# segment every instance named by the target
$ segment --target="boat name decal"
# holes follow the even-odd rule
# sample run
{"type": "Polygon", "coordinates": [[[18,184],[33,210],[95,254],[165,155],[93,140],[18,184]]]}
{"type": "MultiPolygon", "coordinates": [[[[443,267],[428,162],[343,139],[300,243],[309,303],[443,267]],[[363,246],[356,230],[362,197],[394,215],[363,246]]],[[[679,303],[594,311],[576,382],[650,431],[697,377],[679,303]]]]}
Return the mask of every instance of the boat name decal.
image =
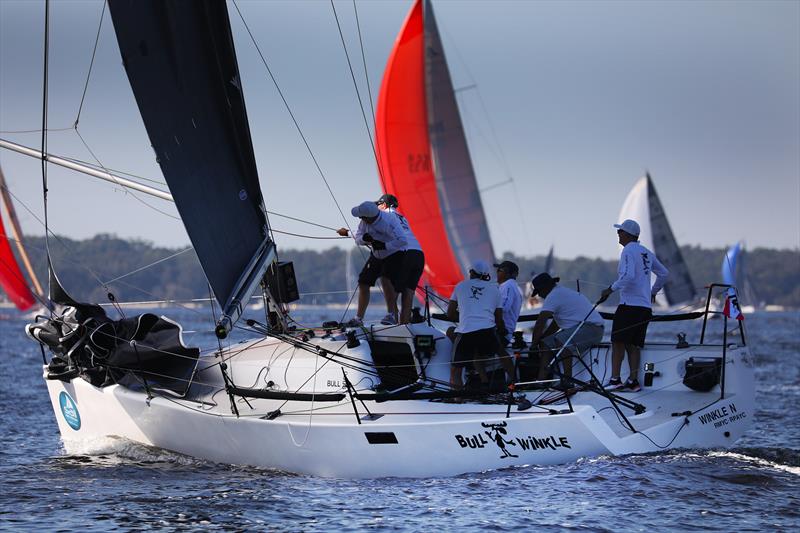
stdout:
{"type": "Polygon", "coordinates": [[[74,430],[79,430],[81,426],[81,419],[76,405],[74,401],[68,393],[64,391],[62,391],[59,396],[59,402],[62,414],[68,425],[74,430]]]}
{"type": "Polygon", "coordinates": [[[501,423],[481,423],[482,428],[486,428],[483,432],[470,435],[455,435],[455,439],[462,448],[478,449],[483,448],[491,442],[495,444],[502,452],[499,458],[520,457],[515,452],[541,450],[556,450],[560,448],[572,449],[566,436],[542,436],[538,437],[530,436],[508,438],[507,422],[501,423]]]}
{"type": "Polygon", "coordinates": [[[734,403],[731,403],[726,406],[723,406],[708,412],[698,417],[699,421],[704,425],[713,423],[714,428],[719,428],[733,422],[746,418],[746,412],[738,412],[738,411],[734,403]]]}

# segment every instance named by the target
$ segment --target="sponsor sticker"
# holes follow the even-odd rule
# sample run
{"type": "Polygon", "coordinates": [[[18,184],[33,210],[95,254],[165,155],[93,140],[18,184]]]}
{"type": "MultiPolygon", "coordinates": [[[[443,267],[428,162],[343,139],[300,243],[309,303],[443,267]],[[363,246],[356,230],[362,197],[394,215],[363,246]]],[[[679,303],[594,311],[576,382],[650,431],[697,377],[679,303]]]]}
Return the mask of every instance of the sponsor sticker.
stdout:
{"type": "Polygon", "coordinates": [[[64,391],[62,391],[59,396],[59,402],[62,414],[68,425],[74,430],[79,430],[81,426],[80,414],[74,401],[68,393],[64,391]]]}

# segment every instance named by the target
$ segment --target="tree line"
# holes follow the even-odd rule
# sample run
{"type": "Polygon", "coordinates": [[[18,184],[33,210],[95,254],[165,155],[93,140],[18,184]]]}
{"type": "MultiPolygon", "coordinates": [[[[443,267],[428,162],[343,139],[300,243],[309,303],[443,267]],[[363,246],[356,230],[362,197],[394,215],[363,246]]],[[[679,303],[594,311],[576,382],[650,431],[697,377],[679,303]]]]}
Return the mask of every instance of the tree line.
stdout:
{"type": "MultiPolygon", "coordinates": [[[[107,302],[109,293],[118,301],[186,300],[208,298],[209,287],[193,250],[159,247],[145,241],[121,239],[112,235],[101,234],[86,240],[74,240],[63,237],[51,238],[49,244],[54,268],[63,286],[77,300],[89,302],[107,302]]],[[[367,251],[358,249],[346,250],[334,247],[323,251],[279,249],[279,260],[293,262],[302,297],[300,303],[316,304],[345,303],[351,298],[358,272],[363,264],[367,251]]],[[[737,283],[752,286],[748,297],[759,301],[746,301],[743,296],[743,304],[774,304],[800,308],[800,250],[784,250],[757,248],[746,253],[746,281],[741,275],[737,283]]],[[[561,283],[573,287],[580,286],[581,291],[594,298],[616,278],[617,261],[585,257],[571,259],[555,259],[550,273],[561,277],[561,283]]],[[[696,286],[701,294],[708,283],[721,282],[721,266],[726,250],[721,248],[703,248],[696,246],[683,246],[682,251],[696,286]]],[[[44,237],[29,237],[26,241],[28,251],[41,282],[47,281],[44,237]]],[[[508,253],[501,258],[515,261],[520,267],[519,281],[526,281],[544,268],[545,256],[524,257],[508,253]]]]}

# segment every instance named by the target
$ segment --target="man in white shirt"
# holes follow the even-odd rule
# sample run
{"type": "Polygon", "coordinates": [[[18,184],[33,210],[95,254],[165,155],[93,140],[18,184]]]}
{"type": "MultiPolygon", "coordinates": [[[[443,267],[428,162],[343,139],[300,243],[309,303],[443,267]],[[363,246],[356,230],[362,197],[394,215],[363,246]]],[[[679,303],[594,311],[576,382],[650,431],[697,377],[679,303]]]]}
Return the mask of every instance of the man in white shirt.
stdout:
{"type": "Polygon", "coordinates": [[[648,324],[652,317],[652,303],[666,281],[669,273],[652,252],[638,242],[640,228],[637,222],[629,219],[613,226],[617,229],[619,242],[623,247],[618,268],[618,279],[601,293],[601,303],[614,291],[620,291],[620,303],[615,313],[611,334],[612,348],[612,376],[606,388],[610,390],[637,392],[641,390],[638,378],[641,350],[644,345],[648,324]],[[624,384],[621,379],[621,365],[627,351],[630,375],[624,384]],[[651,273],[656,274],[656,279],[651,288],[651,273]]]}
{"type": "Polygon", "coordinates": [[[497,280],[499,285],[502,302],[503,314],[503,319],[506,330],[505,336],[501,338],[506,344],[511,341],[513,332],[515,331],[518,318],[521,310],[523,295],[521,290],[516,280],[519,272],[519,268],[514,262],[506,260],[494,265],[497,275],[497,280]]]}
{"type": "MultiPolygon", "coordinates": [[[[405,234],[396,216],[381,211],[374,202],[366,201],[352,208],[351,213],[354,217],[358,217],[360,221],[354,237],[357,244],[371,247],[371,253],[358,277],[358,303],[356,316],[346,324],[354,327],[362,325],[364,316],[370,300],[370,289],[381,275],[388,277],[397,292],[402,292],[404,287],[403,268],[404,255],[407,245],[405,234]]],[[[350,233],[345,227],[336,231],[344,237],[350,233]]],[[[396,295],[394,302],[387,301],[387,310],[393,302],[396,307],[396,295]]]]}
{"type": "MultiPolygon", "coordinates": [[[[398,200],[393,194],[383,194],[376,203],[379,208],[383,208],[385,212],[392,213],[397,217],[404,231],[407,242],[407,247],[404,257],[403,273],[404,277],[399,320],[400,325],[410,323],[414,294],[425,267],[425,259],[423,251],[406,218],[397,211],[398,205],[398,200]]],[[[396,300],[397,296],[392,285],[386,277],[382,277],[382,285],[388,302],[393,300],[394,306],[388,309],[389,313],[382,321],[383,324],[393,324],[398,323],[397,308],[396,300]]]]}
{"type": "Polygon", "coordinates": [[[604,326],[602,317],[584,295],[566,287],[558,285],[559,277],[552,278],[548,273],[541,273],[532,279],[532,295],[545,298],[533,330],[532,349],[541,345],[538,380],[547,380],[549,363],[560,349],[564,347],[559,358],[563,365],[563,376],[572,377],[573,357],[578,357],[602,340],[604,326]]]}
{"type": "MultiPolygon", "coordinates": [[[[455,286],[448,305],[447,313],[448,319],[455,320],[458,316],[458,325],[455,330],[456,334],[453,349],[453,359],[451,367],[451,387],[457,390],[463,388],[462,370],[472,362],[483,384],[488,387],[489,381],[483,360],[491,357],[498,353],[498,343],[497,330],[504,331],[502,302],[498,285],[492,281],[488,262],[481,260],[474,262],[469,271],[469,279],[463,280],[455,286]]],[[[514,366],[509,356],[501,356],[500,361],[506,372],[508,382],[514,382],[514,366]]]]}

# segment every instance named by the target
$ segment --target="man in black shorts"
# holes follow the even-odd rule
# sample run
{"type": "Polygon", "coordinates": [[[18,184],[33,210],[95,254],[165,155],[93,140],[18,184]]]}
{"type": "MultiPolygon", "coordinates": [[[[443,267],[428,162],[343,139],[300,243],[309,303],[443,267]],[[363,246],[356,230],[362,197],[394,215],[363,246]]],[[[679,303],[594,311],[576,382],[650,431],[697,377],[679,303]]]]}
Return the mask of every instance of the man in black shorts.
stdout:
{"type": "MultiPolygon", "coordinates": [[[[425,257],[419,242],[411,229],[408,221],[402,214],[397,211],[398,205],[398,200],[394,195],[385,194],[375,203],[386,212],[393,213],[397,218],[405,233],[407,243],[407,247],[404,257],[404,289],[401,295],[401,310],[398,323],[403,324],[409,323],[411,318],[414,295],[423,272],[425,263],[425,257]]],[[[396,299],[396,294],[394,309],[389,309],[389,314],[382,320],[382,324],[393,324],[398,322],[396,299]]],[[[393,289],[392,284],[384,281],[383,288],[388,300],[393,289]]]]}
{"type": "MultiPolygon", "coordinates": [[[[497,354],[499,349],[498,334],[505,335],[502,301],[498,285],[491,280],[490,267],[488,262],[481,260],[474,262],[469,272],[470,277],[456,285],[450,299],[447,312],[448,318],[454,320],[458,314],[458,324],[454,341],[453,354],[451,369],[451,387],[457,390],[463,388],[462,371],[470,365],[474,366],[483,384],[488,385],[488,376],[485,371],[484,360],[492,357],[497,354]]],[[[509,356],[502,352],[500,362],[507,374],[508,383],[514,381],[514,365],[509,356]]]]}
{"type": "MultiPolygon", "coordinates": [[[[404,231],[395,215],[381,211],[374,202],[366,201],[351,209],[351,214],[361,220],[355,235],[356,243],[370,247],[371,253],[358,277],[358,304],[356,316],[346,324],[353,327],[362,326],[365,312],[370,300],[370,289],[381,276],[388,277],[396,292],[401,294],[405,287],[404,258],[407,242],[404,231]]],[[[338,230],[339,235],[347,236],[348,231],[345,227],[338,230]]],[[[390,303],[387,299],[387,308],[390,303]]]]}
{"type": "Polygon", "coordinates": [[[602,292],[600,302],[605,301],[612,292],[620,290],[620,303],[614,315],[611,338],[612,344],[612,376],[605,388],[622,392],[637,392],[641,390],[638,377],[641,355],[641,349],[644,345],[648,325],[652,315],[652,303],[667,279],[668,271],[659,261],[655,254],[638,242],[640,231],[639,224],[632,220],[626,220],[621,224],[616,224],[619,242],[623,247],[618,268],[618,279],[602,292]],[[622,363],[627,351],[630,374],[627,380],[623,383],[620,376],[622,363]],[[651,272],[656,275],[656,282],[651,286],[651,272]]]}

